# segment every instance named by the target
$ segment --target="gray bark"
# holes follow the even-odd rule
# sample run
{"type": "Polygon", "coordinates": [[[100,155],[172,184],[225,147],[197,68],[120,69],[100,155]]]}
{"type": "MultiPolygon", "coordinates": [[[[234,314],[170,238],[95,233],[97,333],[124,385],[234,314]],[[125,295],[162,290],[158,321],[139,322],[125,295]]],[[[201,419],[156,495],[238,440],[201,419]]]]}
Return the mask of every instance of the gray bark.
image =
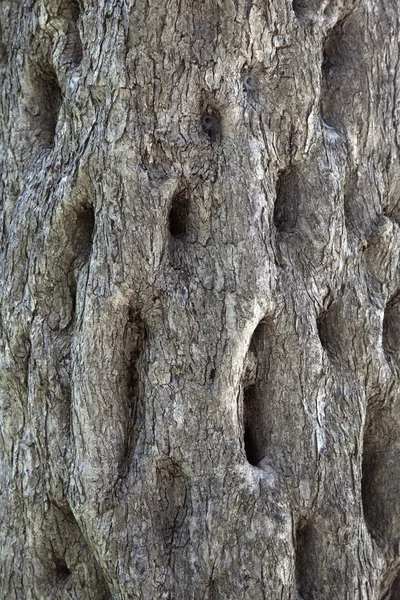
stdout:
{"type": "Polygon", "coordinates": [[[1,426],[0,551],[0,597],[5,599],[144,600],[398,600],[400,596],[400,325],[399,8],[396,0],[157,0],[2,0],[1,9],[0,71],[2,100],[1,426]]]}

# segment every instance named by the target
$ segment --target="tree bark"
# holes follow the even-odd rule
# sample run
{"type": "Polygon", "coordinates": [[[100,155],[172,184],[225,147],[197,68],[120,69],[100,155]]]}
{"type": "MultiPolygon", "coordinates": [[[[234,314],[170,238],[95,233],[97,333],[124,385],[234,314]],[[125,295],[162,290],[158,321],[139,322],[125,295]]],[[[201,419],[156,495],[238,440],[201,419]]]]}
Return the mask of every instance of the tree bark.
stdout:
{"type": "Polygon", "coordinates": [[[0,597],[5,599],[144,600],[398,600],[400,596],[400,326],[399,7],[396,0],[157,0],[2,0],[1,5],[0,73],[2,92],[1,434],[0,551],[0,597]]]}

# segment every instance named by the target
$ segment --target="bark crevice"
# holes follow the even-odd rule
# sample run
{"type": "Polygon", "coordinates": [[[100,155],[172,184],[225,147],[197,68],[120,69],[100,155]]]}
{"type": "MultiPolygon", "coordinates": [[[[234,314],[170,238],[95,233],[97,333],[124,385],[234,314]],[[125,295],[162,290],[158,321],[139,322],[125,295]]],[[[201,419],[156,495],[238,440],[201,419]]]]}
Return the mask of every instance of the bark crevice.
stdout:
{"type": "Polygon", "coordinates": [[[295,552],[295,573],[297,590],[301,600],[315,600],[315,590],[313,581],[317,573],[315,567],[315,554],[318,550],[315,535],[312,524],[310,522],[309,517],[301,517],[298,521],[296,529],[295,552]]]}
{"type": "Polygon", "coordinates": [[[268,326],[264,318],[256,328],[251,339],[248,352],[246,356],[243,380],[243,418],[244,448],[248,462],[255,467],[266,455],[266,438],[267,434],[266,427],[268,416],[268,399],[265,392],[265,381],[268,368],[269,352],[267,337],[268,333],[268,326]]]}
{"type": "Polygon", "coordinates": [[[179,239],[184,238],[187,233],[190,229],[190,198],[188,190],[182,190],[173,195],[171,206],[168,217],[170,234],[175,238],[179,239]]]}
{"type": "Polygon", "coordinates": [[[125,382],[121,381],[124,396],[121,400],[125,407],[126,421],[124,425],[125,429],[125,440],[122,446],[123,450],[119,460],[118,469],[118,476],[121,481],[127,477],[133,466],[135,454],[140,434],[142,432],[144,423],[144,406],[142,401],[143,395],[143,362],[145,358],[144,354],[147,337],[147,329],[145,323],[136,311],[131,307],[128,311],[128,316],[123,339],[123,352],[126,358],[126,366],[124,372],[124,376],[125,382]]]}
{"type": "Polygon", "coordinates": [[[274,208],[273,218],[276,229],[280,232],[289,233],[295,233],[298,216],[299,190],[298,192],[298,177],[297,172],[293,169],[289,168],[281,173],[276,184],[276,198],[274,208]]]}
{"type": "Polygon", "coordinates": [[[46,65],[41,68],[36,68],[35,72],[31,74],[30,80],[30,94],[26,99],[25,112],[28,118],[29,128],[33,133],[35,140],[34,147],[41,149],[51,149],[54,145],[57,125],[59,114],[63,99],[61,88],[54,69],[50,65],[46,65]]]}

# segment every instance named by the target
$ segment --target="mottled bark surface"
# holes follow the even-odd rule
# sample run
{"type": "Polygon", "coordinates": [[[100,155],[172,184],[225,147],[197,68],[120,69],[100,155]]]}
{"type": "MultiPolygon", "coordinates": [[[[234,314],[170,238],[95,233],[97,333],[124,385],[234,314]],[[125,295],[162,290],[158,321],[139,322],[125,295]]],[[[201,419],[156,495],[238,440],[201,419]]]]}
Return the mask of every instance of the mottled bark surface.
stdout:
{"type": "Polygon", "coordinates": [[[400,600],[400,322],[399,9],[397,0],[157,0],[5,0],[1,2],[0,76],[2,99],[1,433],[0,546],[0,597],[5,599],[144,600],[400,600]]]}

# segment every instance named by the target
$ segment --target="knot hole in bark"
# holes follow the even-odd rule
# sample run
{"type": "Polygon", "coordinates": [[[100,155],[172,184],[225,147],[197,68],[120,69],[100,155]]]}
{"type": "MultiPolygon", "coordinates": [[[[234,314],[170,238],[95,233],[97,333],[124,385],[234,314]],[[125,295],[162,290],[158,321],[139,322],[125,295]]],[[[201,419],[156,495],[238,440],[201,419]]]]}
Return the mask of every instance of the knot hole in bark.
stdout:
{"type": "Polygon", "coordinates": [[[183,238],[190,228],[189,211],[189,194],[187,190],[182,190],[175,194],[172,199],[168,218],[170,234],[176,238],[183,238]]]}
{"type": "Polygon", "coordinates": [[[212,140],[214,140],[220,135],[221,131],[221,119],[219,114],[215,111],[212,113],[207,113],[202,115],[201,120],[201,124],[204,135],[205,134],[212,140]]]}
{"type": "Polygon", "coordinates": [[[48,576],[39,586],[44,590],[40,597],[49,597],[47,590],[52,589],[52,598],[68,597],[72,598],[97,598],[101,600],[111,600],[110,591],[95,557],[85,539],[69,505],[66,503],[61,507],[52,502],[49,512],[41,530],[35,533],[36,551],[36,560],[40,560],[43,566],[48,567],[48,576]],[[52,552],[49,556],[48,547],[52,547],[52,552]],[[86,573],[83,579],[81,573],[86,573]]]}
{"type": "Polygon", "coordinates": [[[71,574],[71,570],[68,567],[64,559],[59,557],[54,557],[55,571],[56,577],[58,581],[58,582],[63,583],[69,578],[71,574]]]}
{"type": "Polygon", "coordinates": [[[299,21],[308,22],[313,21],[320,16],[321,12],[321,4],[322,4],[320,0],[293,0],[292,5],[292,9],[299,21]]]}
{"type": "Polygon", "coordinates": [[[25,105],[25,113],[27,117],[30,129],[36,139],[36,145],[41,149],[51,149],[54,145],[57,124],[62,101],[62,94],[56,74],[54,70],[51,66],[47,65],[46,67],[36,69],[30,78],[29,92],[25,105]]]}
{"type": "Polygon", "coordinates": [[[267,408],[267,400],[263,386],[264,373],[268,362],[268,328],[267,323],[263,320],[259,324],[255,330],[250,343],[249,349],[246,356],[243,380],[243,415],[244,447],[247,459],[249,463],[255,466],[266,456],[266,430],[267,408]]]}
{"type": "Polygon", "coordinates": [[[90,256],[92,247],[95,224],[95,214],[93,205],[90,204],[85,206],[82,211],[78,213],[76,223],[73,242],[75,258],[75,261],[81,265],[87,262],[90,256]]]}
{"type": "MultiPolygon", "coordinates": [[[[348,126],[352,126],[357,115],[354,109],[354,103],[349,100],[355,96],[359,98],[368,94],[368,84],[360,75],[363,71],[362,63],[364,55],[363,27],[365,27],[360,16],[355,13],[353,17],[347,16],[343,18],[335,24],[328,34],[323,45],[322,54],[321,77],[321,115],[329,131],[345,132],[348,126]]],[[[365,115],[360,114],[358,118],[365,119],[365,115]]]]}
{"type": "Polygon", "coordinates": [[[294,13],[295,13],[296,17],[300,19],[306,15],[307,13],[307,0],[293,0],[292,7],[294,13]]]}
{"type": "Polygon", "coordinates": [[[280,232],[291,233],[295,231],[298,217],[298,211],[299,197],[297,176],[294,170],[289,169],[281,173],[276,184],[276,198],[274,208],[273,218],[276,229],[280,232]]]}
{"type": "Polygon", "coordinates": [[[243,83],[243,91],[248,93],[252,93],[256,91],[258,86],[257,87],[257,82],[255,77],[253,73],[249,72],[250,73],[246,73],[242,79],[243,83]]]}
{"type": "Polygon", "coordinates": [[[141,431],[143,427],[144,412],[143,397],[143,391],[141,385],[142,381],[140,374],[144,372],[143,358],[145,353],[145,346],[148,336],[146,325],[138,312],[130,307],[127,313],[127,318],[122,341],[123,347],[123,353],[126,357],[126,363],[121,381],[125,390],[124,395],[126,396],[120,400],[125,407],[126,414],[125,423],[126,427],[122,453],[118,465],[118,473],[120,479],[124,479],[129,473],[141,431]]]}
{"type": "Polygon", "coordinates": [[[337,311],[337,307],[332,297],[328,296],[327,297],[324,302],[324,307],[317,317],[316,322],[318,335],[321,345],[331,359],[337,358],[336,353],[337,332],[339,328],[339,317],[337,311]]]}
{"type": "Polygon", "coordinates": [[[400,498],[399,493],[400,457],[399,444],[400,440],[398,411],[396,407],[398,400],[398,395],[396,387],[390,393],[389,399],[387,392],[383,390],[368,400],[365,420],[363,440],[362,469],[362,501],[365,523],[371,536],[385,552],[395,548],[397,554],[400,535],[400,498]]]}

